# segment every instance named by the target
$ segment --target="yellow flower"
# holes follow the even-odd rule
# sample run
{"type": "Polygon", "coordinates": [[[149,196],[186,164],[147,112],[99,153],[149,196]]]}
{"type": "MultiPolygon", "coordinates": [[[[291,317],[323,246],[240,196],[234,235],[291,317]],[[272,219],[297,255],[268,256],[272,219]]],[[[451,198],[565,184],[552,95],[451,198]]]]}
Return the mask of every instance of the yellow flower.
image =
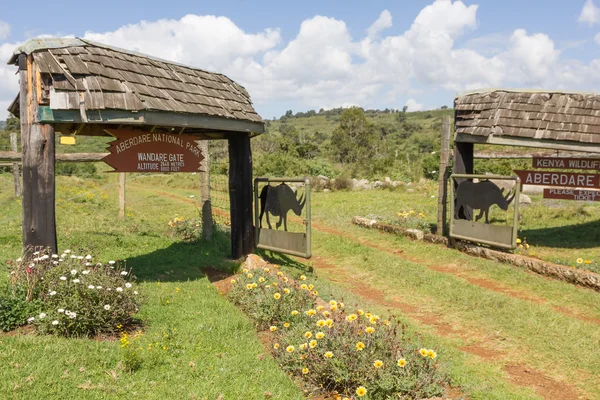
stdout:
{"type": "Polygon", "coordinates": [[[577,264],[581,264],[585,261],[581,258],[579,258],[575,261],[577,261],[577,264]]]}
{"type": "Polygon", "coordinates": [[[307,339],[312,337],[312,333],[309,331],[308,331],[304,333],[304,337],[307,338],[307,339]]]}
{"type": "Polygon", "coordinates": [[[296,310],[293,310],[291,313],[292,316],[295,316],[299,314],[300,313],[296,310]]]}
{"type": "Polygon", "coordinates": [[[309,373],[309,369],[305,367],[305,368],[302,369],[302,374],[306,375],[307,374],[309,373]]]}
{"type": "Polygon", "coordinates": [[[316,307],[316,310],[320,312],[321,311],[323,311],[324,307],[325,306],[320,305],[316,307]]]}
{"type": "Polygon", "coordinates": [[[270,271],[269,268],[264,268],[264,272],[267,273],[271,272],[270,271]]]}
{"type": "Polygon", "coordinates": [[[252,289],[253,287],[253,285],[251,284],[247,284],[246,287],[248,290],[252,289]]]}
{"type": "Polygon", "coordinates": [[[308,347],[308,343],[303,343],[299,345],[300,349],[304,350],[308,347]]]}
{"type": "Polygon", "coordinates": [[[280,270],[278,273],[277,271],[277,276],[282,276],[283,274],[280,270]]]}
{"type": "Polygon", "coordinates": [[[314,289],[314,285],[313,284],[309,284],[308,286],[308,290],[313,290],[314,289]]]}
{"type": "Polygon", "coordinates": [[[333,326],[333,320],[331,319],[327,319],[325,322],[326,325],[330,328],[334,327],[333,326]]]}
{"type": "Polygon", "coordinates": [[[318,333],[317,332],[315,336],[317,339],[321,339],[326,335],[322,332],[319,332],[318,333]]]}
{"type": "Polygon", "coordinates": [[[364,314],[364,311],[360,309],[358,311],[357,309],[357,314],[361,316],[364,314]]]}
{"type": "Polygon", "coordinates": [[[285,294],[289,294],[290,293],[290,289],[286,288],[284,288],[284,292],[285,294]]]}
{"type": "Polygon", "coordinates": [[[333,311],[336,311],[338,308],[338,306],[336,305],[334,305],[329,308],[333,311]]]}
{"type": "Polygon", "coordinates": [[[272,283],[273,287],[277,287],[278,285],[278,283],[276,282],[274,282],[272,283]]]}
{"type": "Polygon", "coordinates": [[[287,323],[287,322],[282,325],[286,328],[288,328],[290,325],[290,323],[287,323]]]}
{"type": "Polygon", "coordinates": [[[302,290],[308,290],[308,286],[306,284],[302,284],[301,287],[302,290]]]}
{"type": "Polygon", "coordinates": [[[313,341],[312,339],[309,343],[309,347],[311,348],[315,348],[316,347],[318,342],[317,341],[313,339],[313,341]]]}
{"type": "Polygon", "coordinates": [[[407,363],[405,359],[403,358],[402,358],[398,360],[397,363],[398,366],[403,368],[405,367],[407,363]]]}
{"type": "Polygon", "coordinates": [[[520,238],[517,238],[516,241],[517,244],[521,244],[522,242],[520,238]]]}
{"type": "Polygon", "coordinates": [[[435,351],[430,349],[429,351],[428,349],[427,355],[429,358],[434,359],[438,356],[437,355],[435,351]]]}
{"type": "Polygon", "coordinates": [[[325,320],[321,320],[323,319],[317,321],[317,326],[321,327],[325,326],[326,323],[325,320]]]}
{"type": "Polygon", "coordinates": [[[366,318],[371,318],[372,314],[369,312],[368,312],[365,314],[366,318]]]}
{"type": "Polygon", "coordinates": [[[260,283],[264,282],[266,280],[262,277],[260,277],[259,280],[260,283]]]}
{"type": "Polygon", "coordinates": [[[584,263],[585,264],[589,265],[590,264],[593,262],[590,260],[585,260],[584,263]]]}
{"type": "Polygon", "coordinates": [[[338,307],[340,308],[344,308],[345,306],[345,304],[340,302],[339,304],[338,302],[338,307]]]}
{"type": "Polygon", "coordinates": [[[256,283],[252,283],[252,287],[255,288],[257,288],[257,284],[256,283]]]}
{"type": "Polygon", "coordinates": [[[367,327],[365,330],[366,333],[370,334],[374,333],[375,329],[372,327],[367,327]]]}
{"type": "Polygon", "coordinates": [[[252,278],[254,276],[250,273],[248,273],[247,276],[248,278],[252,278]]]}
{"type": "Polygon", "coordinates": [[[351,322],[357,319],[357,315],[355,314],[351,314],[347,316],[346,319],[347,322],[351,322]]]}
{"type": "Polygon", "coordinates": [[[273,332],[277,330],[277,327],[275,326],[270,326],[270,331],[273,332]]]}
{"type": "Polygon", "coordinates": [[[286,277],[283,278],[284,282],[288,282],[290,280],[286,277]]]}
{"type": "Polygon", "coordinates": [[[423,357],[427,357],[428,355],[428,350],[424,348],[421,348],[419,351],[419,352],[423,357]]]}
{"type": "Polygon", "coordinates": [[[266,285],[265,287],[266,289],[270,289],[271,286],[270,285],[266,285]]]}
{"type": "Polygon", "coordinates": [[[322,315],[326,317],[329,317],[330,315],[329,311],[325,310],[326,311],[323,311],[322,315]]]}
{"type": "Polygon", "coordinates": [[[318,296],[318,291],[313,291],[313,295],[318,296]]]}
{"type": "Polygon", "coordinates": [[[357,388],[356,391],[357,396],[362,397],[366,395],[367,391],[367,389],[363,386],[361,386],[357,388]]]}
{"type": "Polygon", "coordinates": [[[525,249],[529,249],[530,247],[530,245],[526,243],[525,245],[525,249]]]}
{"type": "Polygon", "coordinates": [[[365,344],[362,342],[358,342],[357,344],[356,342],[356,347],[357,351],[361,351],[365,348],[365,344]]]}
{"type": "Polygon", "coordinates": [[[295,349],[295,347],[291,345],[287,347],[286,350],[288,353],[292,353],[295,349]]]}
{"type": "Polygon", "coordinates": [[[384,323],[384,325],[388,326],[390,323],[390,321],[389,320],[385,320],[384,323]]]}
{"type": "Polygon", "coordinates": [[[377,368],[377,369],[382,367],[383,366],[383,362],[380,360],[375,360],[373,364],[374,367],[377,368]]]}
{"type": "Polygon", "coordinates": [[[331,306],[337,306],[337,302],[334,300],[330,300],[329,303],[331,306]]]}
{"type": "Polygon", "coordinates": [[[374,315],[372,316],[371,316],[369,321],[370,321],[371,324],[376,324],[379,319],[379,317],[375,315],[374,315]]]}
{"type": "Polygon", "coordinates": [[[329,359],[333,357],[333,352],[329,351],[325,353],[324,356],[324,357],[329,359]]]}
{"type": "Polygon", "coordinates": [[[275,343],[273,347],[275,348],[273,349],[279,349],[279,344],[277,343],[275,343]]]}
{"type": "Polygon", "coordinates": [[[274,297],[276,300],[280,299],[281,295],[280,293],[276,293],[275,292],[274,297]]]}
{"type": "Polygon", "coordinates": [[[232,279],[231,282],[233,284],[235,284],[236,280],[234,279],[232,279]]]}
{"type": "Polygon", "coordinates": [[[306,276],[305,275],[301,275],[300,278],[300,280],[304,281],[305,279],[306,281],[306,276]]]}
{"type": "Polygon", "coordinates": [[[311,317],[315,315],[316,313],[317,312],[313,309],[311,309],[307,311],[306,310],[305,314],[311,317]]]}

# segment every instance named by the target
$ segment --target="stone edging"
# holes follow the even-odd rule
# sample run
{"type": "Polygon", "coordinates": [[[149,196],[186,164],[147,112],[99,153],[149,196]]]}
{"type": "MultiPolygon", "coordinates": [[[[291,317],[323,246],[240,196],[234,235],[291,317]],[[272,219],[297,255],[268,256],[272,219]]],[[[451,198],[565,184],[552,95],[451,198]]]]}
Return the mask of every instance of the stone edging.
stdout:
{"type": "Polygon", "coordinates": [[[452,241],[452,244],[446,237],[427,233],[414,229],[408,229],[381,223],[370,219],[356,216],[352,218],[352,223],[359,226],[372,229],[376,229],[387,232],[408,237],[412,239],[448,245],[453,247],[467,254],[513,265],[527,269],[538,274],[554,278],[591,289],[600,292],[600,275],[592,272],[575,269],[530,257],[491,249],[460,241],[452,241]]]}

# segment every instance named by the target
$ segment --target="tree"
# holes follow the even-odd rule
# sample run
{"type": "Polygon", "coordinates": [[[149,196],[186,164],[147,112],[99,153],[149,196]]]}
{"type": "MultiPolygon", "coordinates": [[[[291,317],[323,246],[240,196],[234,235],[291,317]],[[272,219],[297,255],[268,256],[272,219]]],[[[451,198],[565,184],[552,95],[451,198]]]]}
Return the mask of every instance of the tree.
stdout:
{"type": "Polygon", "coordinates": [[[371,159],[376,151],[379,138],[374,125],[368,121],[362,109],[358,108],[350,108],[344,110],[339,119],[339,126],[333,131],[331,141],[333,154],[336,160],[344,164],[362,162],[371,159]]]}
{"type": "Polygon", "coordinates": [[[4,130],[8,132],[20,132],[20,122],[19,118],[11,117],[9,117],[6,121],[6,125],[4,129],[4,130]]]}

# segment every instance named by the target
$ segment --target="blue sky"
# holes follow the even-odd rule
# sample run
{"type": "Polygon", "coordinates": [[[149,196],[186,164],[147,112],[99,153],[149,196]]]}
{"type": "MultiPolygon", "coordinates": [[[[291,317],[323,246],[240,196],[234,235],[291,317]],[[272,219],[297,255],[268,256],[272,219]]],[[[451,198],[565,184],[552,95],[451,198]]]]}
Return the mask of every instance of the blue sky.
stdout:
{"type": "MultiPolygon", "coordinates": [[[[448,0],[384,1],[313,1],[293,2],[271,1],[109,1],[96,2],[62,1],[60,6],[49,7],[47,2],[33,0],[24,7],[4,7],[0,19],[0,56],[6,59],[11,49],[28,39],[40,35],[67,35],[84,36],[114,45],[225,73],[248,88],[259,112],[265,118],[279,116],[287,110],[302,111],[313,108],[358,105],[368,108],[401,108],[406,105],[415,110],[451,105],[456,92],[477,87],[536,87],[567,90],[599,90],[600,51],[600,4],[589,0],[555,1],[551,0],[457,1],[448,0]]],[[[14,68],[0,66],[0,118],[6,117],[3,110],[15,94],[14,68]]]]}

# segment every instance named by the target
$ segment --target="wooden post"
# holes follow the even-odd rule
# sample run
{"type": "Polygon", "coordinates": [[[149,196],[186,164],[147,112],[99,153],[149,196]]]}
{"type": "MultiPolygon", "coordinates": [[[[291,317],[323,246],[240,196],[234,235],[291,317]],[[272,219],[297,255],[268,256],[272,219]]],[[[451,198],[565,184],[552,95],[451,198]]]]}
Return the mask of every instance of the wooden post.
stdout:
{"type": "Polygon", "coordinates": [[[39,73],[32,61],[32,56],[21,54],[19,58],[20,92],[20,113],[23,175],[22,201],[23,215],[22,227],[23,233],[23,244],[25,251],[31,247],[44,248],[49,247],[56,254],[57,246],[55,211],[55,145],[54,126],[47,124],[41,124],[37,122],[38,94],[39,73]]]}
{"type": "Polygon", "coordinates": [[[125,211],[126,205],[125,196],[125,188],[126,176],[124,172],[120,172],[122,173],[119,173],[119,218],[122,222],[125,218],[125,211]]]}
{"type": "Polygon", "coordinates": [[[440,158],[439,177],[438,200],[437,234],[441,235],[446,232],[447,222],[447,170],[449,161],[451,129],[450,128],[450,116],[447,115],[443,117],[442,124],[440,158]]]}
{"type": "Polygon", "coordinates": [[[252,198],[252,157],[250,145],[250,138],[240,133],[229,139],[229,187],[230,197],[231,231],[232,259],[237,259],[252,252],[254,248],[252,198]]]}
{"type": "MultiPolygon", "coordinates": [[[[13,171],[13,175],[15,191],[15,196],[20,198],[21,194],[21,189],[20,176],[19,165],[17,161],[12,164],[13,171]]],[[[10,132],[10,139],[11,151],[18,152],[17,139],[17,132],[10,132]]]]}
{"type": "Polygon", "coordinates": [[[201,153],[204,157],[200,167],[200,197],[201,207],[202,229],[203,230],[202,234],[203,240],[208,241],[212,240],[213,228],[212,212],[210,190],[210,163],[208,147],[208,141],[202,140],[199,145],[201,153]]]}

